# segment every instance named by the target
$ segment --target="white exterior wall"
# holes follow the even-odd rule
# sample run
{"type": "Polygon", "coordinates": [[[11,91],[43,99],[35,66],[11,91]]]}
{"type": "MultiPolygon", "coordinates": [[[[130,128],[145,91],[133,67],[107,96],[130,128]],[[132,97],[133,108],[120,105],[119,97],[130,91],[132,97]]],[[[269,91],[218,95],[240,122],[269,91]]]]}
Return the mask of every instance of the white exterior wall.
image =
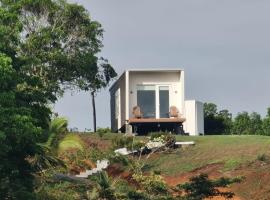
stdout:
{"type": "Polygon", "coordinates": [[[191,135],[196,136],[194,135],[204,134],[204,119],[203,108],[203,104],[204,103],[193,100],[187,100],[189,101],[185,101],[185,113],[186,121],[184,124],[184,130],[191,135]]]}
{"type": "Polygon", "coordinates": [[[182,115],[184,112],[184,72],[179,70],[180,71],[171,71],[173,72],[167,71],[130,71],[129,74],[129,118],[133,118],[131,110],[132,111],[133,107],[137,105],[137,85],[164,85],[169,86],[169,106],[176,106],[179,110],[182,115]]]}
{"type": "Polygon", "coordinates": [[[126,125],[128,119],[133,117],[132,112],[133,107],[137,105],[137,85],[152,85],[169,86],[169,106],[176,106],[179,110],[183,117],[186,118],[186,122],[184,124],[184,131],[191,135],[195,135],[204,134],[204,124],[203,107],[203,103],[193,100],[185,101],[185,85],[184,87],[185,80],[184,71],[180,70],[141,70],[143,71],[135,70],[130,70],[123,73],[117,81],[113,85],[110,89],[111,97],[111,127],[113,131],[116,131],[125,125],[126,125]],[[115,92],[118,91],[120,95],[120,109],[119,122],[116,118],[115,113],[115,92]]]}
{"type": "Polygon", "coordinates": [[[111,128],[113,131],[117,131],[119,129],[125,124],[126,114],[126,79],[125,72],[114,84],[110,89],[110,93],[111,111],[111,128]],[[119,113],[120,111],[119,120],[115,115],[115,104],[118,102],[115,102],[115,93],[118,91],[120,95],[119,102],[119,113]]]}

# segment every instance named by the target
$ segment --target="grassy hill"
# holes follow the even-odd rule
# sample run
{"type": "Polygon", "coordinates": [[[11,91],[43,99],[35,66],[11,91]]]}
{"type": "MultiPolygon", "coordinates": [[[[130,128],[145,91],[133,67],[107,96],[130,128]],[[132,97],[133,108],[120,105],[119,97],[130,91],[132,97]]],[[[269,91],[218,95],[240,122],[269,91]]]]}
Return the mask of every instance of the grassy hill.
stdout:
{"type": "MultiPolygon", "coordinates": [[[[152,170],[159,171],[169,185],[174,185],[186,182],[191,177],[203,173],[207,173],[211,178],[228,177],[244,177],[242,183],[233,185],[228,189],[236,194],[235,199],[270,199],[270,186],[269,182],[270,176],[270,137],[264,136],[200,136],[196,137],[186,136],[177,136],[177,141],[195,141],[196,145],[180,148],[172,151],[153,154],[150,158],[143,157],[147,170],[152,170]]],[[[88,142],[94,141],[103,148],[109,148],[111,144],[111,140],[114,136],[114,134],[106,134],[101,138],[95,134],[85,134],[81,137],[88,142]]],[[[136,137],[137,140],[145,140],[145,137],[136,137]]]]}
{"type": "Polygon", "coordinates": [[[216,163],[222,163],[223,165],[222,170],[225,172],[234,169],[238,167],[242,164],[248,163],[265,154],[270,154],[270,137],[264,136],[203,136],[193,137],[177,136],[177,141],[195,141],[196,145],[185,148],[182,148],[170,153],[160,154],[147,162],[153,169],[158,170],[167,175],[174,175],[180,173],[191,171],[197,168],[203,167],[203,166],[216,163]]]}

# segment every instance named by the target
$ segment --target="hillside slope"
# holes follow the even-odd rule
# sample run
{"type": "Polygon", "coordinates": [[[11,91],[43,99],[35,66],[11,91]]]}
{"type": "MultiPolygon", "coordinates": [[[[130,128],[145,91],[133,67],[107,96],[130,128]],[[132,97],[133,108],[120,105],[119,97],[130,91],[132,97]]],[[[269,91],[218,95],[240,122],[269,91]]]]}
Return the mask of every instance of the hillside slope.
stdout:
{"type": "Polygon", "coordinates": [[[197,145],[190,147],[182,148],[173,152],[156,154],[146,162],[148,163],[150,169],[161,172],[168,184],[173,185],[186,182],[190,177],[198,175],[201,173],[207,173],[211,178],[228,177],[244,177],[243,181],[239,184],[234,184],[228,189],[236,194],[235,199],[251,199],[255,200],[270,199],[270,186],[269,182],[270,178],[270,137],[264,136],[212,136],[190,137],[185,137],[177,136],[177,141],[195,141],[197,145]]]}
{"type": "MultiPolygon", "coordinates": [[[[235,193],[235,199],[252,199],[257,200],[266,199],[270,199],[270,186],[269,182],[270,178],[270,137],[264,136],[201,136],[197,137],[181,136],[176,136],[177,141],[195,141],[195,145],[181,148],[167,152],[154,153],[149,158],[143,157],[147,170],[154,170],[160,172],[168,184],[172,186],[189,181],[190,177],[198,175],[202,173],[207,173],[212,180],[220,177],[243,177],[243,181],[238,184],[234,184],[227,190],[235,193]]],[[[107,149],[110,145],[110,143],[115,134],[107,134],[101,138],[94,134],[89,134],[81,136],[88,143],[95,141],[102,147],[104,143],[107,149]]],[[[145,140],[145,137],[136,137],[137,140],[145,140]]]]}

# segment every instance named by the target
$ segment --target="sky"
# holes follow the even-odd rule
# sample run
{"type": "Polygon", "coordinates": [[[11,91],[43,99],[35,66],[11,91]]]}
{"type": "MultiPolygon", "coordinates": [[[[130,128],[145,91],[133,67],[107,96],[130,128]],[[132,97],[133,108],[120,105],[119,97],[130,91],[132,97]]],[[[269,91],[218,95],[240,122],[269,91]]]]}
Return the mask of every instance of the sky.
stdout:
{"type": "MultiPolygon", "coordinates": [[[[239,112],[246,111],[251,112],[255,111],[265,116],[267,107],[270,107],[270,0],[152,0],[69,0],[69,2],[75,2],[82,5],[89,10],[92,19],[100,22],[105,30],[103,42],[104,46],[100,55],[108,59],[119,75],[125,70],[131,68],[178,68],[185,69],[186,99],[194,99],[204,102],[212,102],[218,105],[218,109],[227,109],[235,115],[239,112]]],[[[81,130],[92,127],[92,117],[91,98],[89,94],[81,92],[71,93],[67,91],[63,97],[54,106],[55,111],[69,119],[70,127],[77,127],[81,130]]],[[[97,127],[110,127],[110,105],[108,89],[101,91],[97,97],[97,127]]]]}

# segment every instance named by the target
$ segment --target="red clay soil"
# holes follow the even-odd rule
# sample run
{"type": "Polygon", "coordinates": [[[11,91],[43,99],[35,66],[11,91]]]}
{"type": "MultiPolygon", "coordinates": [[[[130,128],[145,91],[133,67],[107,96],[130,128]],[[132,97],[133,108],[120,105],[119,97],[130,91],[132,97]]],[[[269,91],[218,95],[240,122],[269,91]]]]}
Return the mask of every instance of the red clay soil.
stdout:
{"type": "MultiPolygon", "coordinates": [[[[179,175],[169,176],[164,176],[163,175],[164,179],[169,186],[175,186],[179,184],[182,184],[189,181],[190,178],[194,176],[198,176],[198,175],[203,173],[208,174],[209,178],[212,179],[217,179],[221,177],[222,177],[222,172],[221,174],[220,170],[223,166],[223,164],[221,163],[217,163],[215,164],[210,164],[200,168],[198,168],[190,172],[184,173],[179,175]]],[[[235,192],[230,188],[219,188],[220,191],[227,192],[235,192]]],[[[212,200],[225,200],[227,199],[221,196],[219,196],[210,198],[212,200]]],[[[235,200],[244,200],[238,196],[235,195],[232,199],[235,200]]]]}
{"type": "Polygon", "coordinates": [[[130,172],[126,171],[122,168],[120,164],[111,164],[106,170],[106,171],[110,177],[119,178],[125,180],[130,184],[136,187],[139,185],[133,180],[132,175],[130,172]]]}
{"type": "MultiPolygon", "coordinates": [[[[216,179],[222,177],[222,175],[219,171],[219,169],[224,165],[222,164],[211,164],[204,167],[199,168],[187,173],[181,174],[177,176],[164,176],[165,181],[166,181],[169,186],[175,186],[178,184],[184,183],[188,181],[193,176],[200,175],[198,174],[204,173],[208,174],[210,179],[216,179]]],[[[123,169],[120,164],[111,164],[106,170],[106,171],[110,177],[120,178],[125,180],[130,184],[136,187],[138,187],[137,183],[132,179],[132,175],[131,173],[124,170],[123,169]]],[[[225,200],[225,198],[223,197],[218,197],[220,196],[211,198],[211,200],[225,200]]],[[[228,188],[220,188],[220,191],[232,191],[228,188]]],[[[244,200],[239,197],[238,196],[234,196],[233,200],[244,200]]]]}
{"type": "Polygon", "coordinates": [[[244,197],[242,199],[263,200],[269,200],[270,198],[270,186],[269,182],[270,178],[270,164],[268,160],[268,163],[267,163],[259,161],[255,161],[246,166],[242,166],[236,170],[231,173],[231,176],[241,176],[245,177],[244,181],[239,184],[234,184],[232,187],[232,191],[235,191],[243,195],[240,195],[244,197]]]}
{"type": "Polygon", "coordinates": [[[223,165],[224,164],[218,163],[216,164],[210,164],[200,168],[198,168],[190,172],[184,173],[179,175],[169,176],[163,176],[165,180],[169,186],[175,186],[189,181],[190,178],[194,176],[197,176],[203,173],[208,174],[208,175],[210,179],[214,179],[220,177],[221,177],[221,173],[219,171],[223,165]]]}
{"type": "MultiPolygon", "coordinates": [[[[234,170],[226,172],[222,172],[223,167],[223,163],[211,164],[198,168],[190,172],[185,173],[173,176],[163,176],[165,180],[169,186],[175,186],[183,183],[188,182],[191,177],[196,176],[202,173],[207,173],[210,179],[217,179],[221,177],[238,177],[242,176],[245,179],[240,183],[234,184],[227,188],[219,188],[220,191],[227,192],[232,192],[236,195],[231,199],[236,200],[270,200],[270,186],[269,182],[270,178],[270,165],[262,162],[254,162],[249,165],[244,165],[234,170]]],[[[132,174],[122,168],[120,164],[111,164],[106,170],[109,176],[126,180],[130,184],[136,187],[139,187],[136,183],[132,178],[132,174]]],[[[226,198],[219,196],[211,198],[211,200],[225,200],[226,198]]]]}

